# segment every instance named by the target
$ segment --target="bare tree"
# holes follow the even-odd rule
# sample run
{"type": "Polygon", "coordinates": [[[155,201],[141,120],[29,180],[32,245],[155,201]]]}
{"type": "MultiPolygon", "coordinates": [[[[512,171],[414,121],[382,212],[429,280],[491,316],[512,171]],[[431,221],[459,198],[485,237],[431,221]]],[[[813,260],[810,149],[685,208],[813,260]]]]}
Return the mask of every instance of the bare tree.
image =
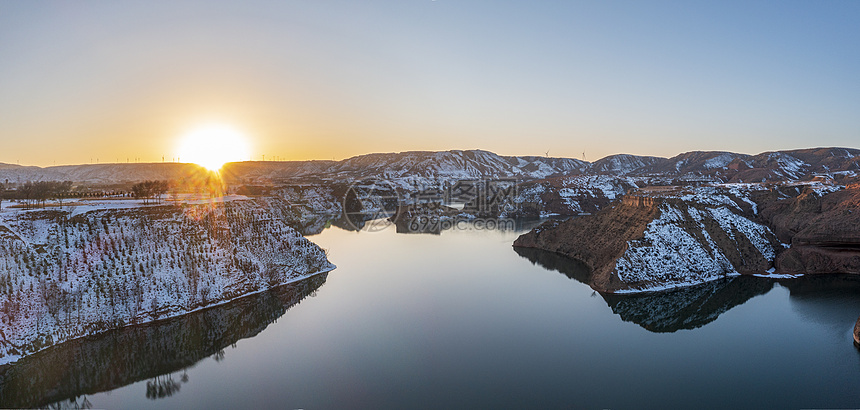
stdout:
{"type": "Polygon", "coordinates": [[[47,181],[38,181],[33,184],[33,195],[34,199],[44,207],[46,202],[51,195],[52,191],[52,183],[47,181]]]}
{"type": "Polygon", "coordinates": [[[34,189],[33,183],[28,181],[19,187],[17,191],[17,199],[23,199],[27,208],[29,208],[31,199],[34,189]]]}
{"type": "Polygon", "coordinates": [[[156,202],[160,202],[161,198],[169,189],[169,185],[167,181],[149,180],[132,185],[132,189],[133,195],[138,198],[142,198],[146,204],[150,198],[155,198],[156,202]]]}
{"type": "Polygon", "coordinates": [[[141,182],[133,185],[132,188],[133,197],[143,199],[145,204],[147,202],[148,192],[145,183],[141,182]]]}
{"type": "Polygon", "coordinates": [[[68,197],[71,191],[73,184],[71,181],[63,181],[61,182],[53,182],[53,195],[59,202],[61,206],[64,199],[68,197]]]}
{"type": "Polygon", "coordinates": [[[156,183],[154,188],[157,199],[160,202],[163,195],[167,193],[170,187],[170,185],[167,180],[162,180],[160,181],[155,181],[156,183]]]}

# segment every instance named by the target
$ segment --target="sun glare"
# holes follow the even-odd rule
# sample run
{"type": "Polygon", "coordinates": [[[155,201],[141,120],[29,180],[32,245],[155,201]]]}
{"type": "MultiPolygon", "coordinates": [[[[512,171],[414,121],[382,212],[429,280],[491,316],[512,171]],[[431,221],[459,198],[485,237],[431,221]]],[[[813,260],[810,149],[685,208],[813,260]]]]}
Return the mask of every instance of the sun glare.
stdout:
{"type": "Polygon", "coordinates": [[[213,171],[218,171],[225,163],[230,162],[247,160],[250,154],[247,137],[241,133],[229,127],[220,125],[208,125],[196,129],[183,136],[180,141],[178,149],[179,161],[195,163],[213,171]]]}

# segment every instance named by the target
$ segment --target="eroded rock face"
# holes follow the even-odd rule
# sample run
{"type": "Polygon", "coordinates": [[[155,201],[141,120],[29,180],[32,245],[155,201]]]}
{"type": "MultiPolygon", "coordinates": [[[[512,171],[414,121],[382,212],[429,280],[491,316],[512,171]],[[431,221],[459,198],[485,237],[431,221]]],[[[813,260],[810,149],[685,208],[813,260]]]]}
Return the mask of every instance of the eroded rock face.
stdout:
{"type": "Polygon", "coordinates": [[[778,270],[783,273],[800,274],[817,274],[840,273],[860,274],[860,252],[850,249],[836,249],[824,247],[808,246],[792,246],[792,248],[781,254],[777,260],[778,270]]]}
{"type": "Polygon", "coordinates": [[[558,253],[583,262],[593,270],[590,283],[593,288],[604,291],[620,288],[621,284],[617,276],[611,275],[616,260],[623,256],[627,248],[627,240],[642,237],[647,226],[659,213],[659,209],[652,207],[635,207],[619,205],[587,217],[576,218],[563,221],[550,221],[519,237],[514,243],[515,247],[535,248],[558,253]]]}
{"type": "Polygon", "coordinates": [[[860,318],[858,318],[858,320],[855,324],[853,331],[853,337],[855,345],[856,345],[860,348],[860,318]]]}
{"type": "Polygon", "coordinates": [[[777,235],[785,242],[791,243],[791,248],[779,255],[776,262],[777,271],[785,273],[804,274],[839,273],[860,274],[860,187],[856,186],[834,192],[824,193],[812,190],[807,190],[797,197],[775,202],[763,208],[762,213],[769,221],[777,235]]]}

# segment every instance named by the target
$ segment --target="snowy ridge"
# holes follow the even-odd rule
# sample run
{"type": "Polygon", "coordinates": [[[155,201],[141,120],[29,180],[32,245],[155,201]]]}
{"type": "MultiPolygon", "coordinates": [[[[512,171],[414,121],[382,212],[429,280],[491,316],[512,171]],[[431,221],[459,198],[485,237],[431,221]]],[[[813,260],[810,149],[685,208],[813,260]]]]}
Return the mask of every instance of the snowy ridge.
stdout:
{"type": "Polygon", "coordinates": [[[333,269],[324,252],[259,203],[251,200],[235,200],[214,204],[97,209],[74,216],[68,210],[38,210],[0,213],[0,314],[0,363],[6,363],[54,344],[134,323],[142,323],[179,315],[333,269]]]}
{"type": "Polygon", "coordinates": [[[479,179],[517,178],[524,179],[541,179],[549,176],[581,172],[588,168],[588,163],[577,159],[527,156],[521,157],[504,157],[491,152],[480,150],[453,150],[449,151],[431,152],[420,151],[396,153],[369,154],[350,158],[333,165],[327,173],[354,179],[377,178],[391,180],[407,178],[417,178],[425,181],[434,182],[479,179]]]}
{"type": "MultiPolygon", "coordinates": [[[[613,200],[623,195],[630,189],[636,186],[635,182],[626,179],[604,176],[577,176],[564,179],[563,188],[574,192],[586,190],[594,196],[601,195],[611,200],[613,200]]],[[[563,197],[570,196],[562,194],[563,197]]]]}
{"type": "Polygon", "coordinates": [[[279,219],[284,221],[290,226],[307,236],[322,232],[331,220],[340,218],[342,214],[342,198],[338,198],[331,187],[319,186],[294,187],[285,187],[276,191],[272,197],[257,198],[257,201],[279,219]]]}
{"type": "Polygon", "coordinates": [[[701,228],[706,242],[704,245],[680,226],[689,219],[702,220],[697,212],[684,215],[685,211],[669,205],[662,205],[660,217],[649,223],[642,239],[628,242],[628,250],[616,262],[615,272],[621,281],[635,285],[631,290],[622,290],[616,293],[651,291],[663,290],[702,283],[720,278],[738,274],[726,256],[721,252],[703,226],[701,228]]]}
{"type": "Polygon", "coordinates": [[[773,164],[772,166],[777,169],[777,173],[786,179],[798,179],[807,172],[810,167],[810,165],[799,159],[791,155],[780,152],[775,152],[764,154],[764,161],[768,164],[773,164]]]}
{"type": "Polygon", "coordinates": [[[513,201],[522,208],[519,212],[530,212],[542,215],[550,214],[569,215],[576,215],[583,212],[595,212],[630,191],[637,188],[636,181],[629,178],[619,177],[609,175],[579,175],[524,183],[519,185],[517,194],[513,201]]]}
{"type": "MultiPolygon", "coordinates": [[[[526,180],[585,174],[592,175],[645,176],[665,179],[666,183],[675,180],[725,182],[797,179],[809,179],[818,173],[854,172],[860,170],[860,150],[849,148],[813,148],[800,150],[769,152],[753,155],[716,151],[695,151],[683,153],[671,158],[617,154],[592,162],[569,158],[534,156],[504,156],[482,150],[418,151],[365,154],[341,160],[277,161],[252,161],[229,163],[222,170],[223,177],[232,184],[267,184],[299,179],[349,182],[369,178],[397,181],[406,178],[416,178],[427,184],[466,179],[510,178],[526,180]]],[[[206,177],[210,173],[196,164],[163,163],[125,163],[70,165],[40,168],[0,164],[0,181],[8,180],[13,183],[46,180],[69,180],[77,183],[100,184],[125,184],[145,180],[168,180],[206,177]]]]}
{"type": "Polygon", "coordinates": [[[765,226],[751,221],[730,211],[724,207],[710,208],[709,211],[715,220],[719,223],[722,228],[732,239],[736,239],[735,232],[739,233],[752,243],[759,252],[769,261],[773,261],[776,255],[768,235],[773,235],[769,228],[765,226]]]}
{"type": "Polygon", "coordinates": [[[724,168],[734,160],[735,156],[730,153],[722,153],[714,157],[708,159],[703,162],[703,167],[708,169],[717,168],[724,168]]]}
{"type": "Polygon", "coordinates": [[[627,154],[618,154],[605,157],[591,164],[589,172],[594,173],[606,173],[618,175],[624,175],[632,172],[638,169],[665,161],[667,159],[658,157],[639,156],[627,154]]]}

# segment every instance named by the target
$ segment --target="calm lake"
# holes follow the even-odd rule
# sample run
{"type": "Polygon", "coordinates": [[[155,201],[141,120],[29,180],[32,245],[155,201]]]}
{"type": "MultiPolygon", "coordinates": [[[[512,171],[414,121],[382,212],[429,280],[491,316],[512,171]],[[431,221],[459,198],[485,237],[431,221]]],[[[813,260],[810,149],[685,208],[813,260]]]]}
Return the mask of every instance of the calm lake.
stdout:
{"type": "Polygon", "coordinates": [[[511,248],[518,231],[448,230],[439,234],[396,234],[394,227],[377,232],[351,232],[333,227],[309,238],[327,250],[338,269],[280,289],[178,319],[123,330],[54,348],[0,370],[0,407],[43,405],[63,399],[62,405],[89,405],[96,408],[293,408],[316,409],[373,408],[843,408],[860,406],[860,352],[852,345],[851,332],[860,311],[860,279],[842,276],[787,281],[742,277],[666,294],[605,298],[579,281],[589,273],[577,264],[551,254],[511,248]]]}

